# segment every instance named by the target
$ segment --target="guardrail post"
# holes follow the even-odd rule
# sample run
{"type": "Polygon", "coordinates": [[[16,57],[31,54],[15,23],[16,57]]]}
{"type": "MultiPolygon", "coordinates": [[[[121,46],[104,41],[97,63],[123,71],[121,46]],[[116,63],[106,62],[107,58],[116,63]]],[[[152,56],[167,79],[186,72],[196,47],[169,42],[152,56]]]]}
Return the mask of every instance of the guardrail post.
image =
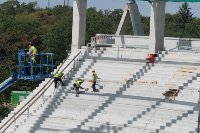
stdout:
{"type": "Polygon", "coordinates": [[[69,79],[67,78],[71,76],[69,76],[70,72],[68,72],[66,76],[66,79],[69,79]]]}
{"type": "Polygon", "coordinates": [[[76,66],[77,68],[80,64],[80,60],[81,60],[80,56],[78,56],[76,64],[76,66]]]}
{"type": "Polygon", "coordinates": [[[45,103],[44,97],[44,93],[42,94],[43,104],[45,103]]]}
{"type": "Polygon", "coordinates": [[[74,57],[74,63],[73,68],[75,71],[75,62],[76,64],[75,59],[75,55],[74,57]]]}
{"type": "Polygon", "coordinates": [[[197,133],[199,133],[200,131],[199,127],[200,129],[200,124],[199,126],[200,122],[200,89],[198,90],[199,94],[198,107],[198,120],[197,133]]]}
{"type": "Polygon", "coordinates": [[[29,111],[30,106],[28,105],[27,115],[29,119],[29,117],[30,109],[29,111]]]}
{"type": "Polygon", "coordinates": [[[14,111],[14,124],[16,127],[16,113],[14,111]]]}
{"type": "Polygon", "coordinates": [[[118,59],[119,57],[119,44],[118,46],[117,57],[118,59]]]}
{"type": "Polygon", "coordinates": [[[87,57],[89,54],[89,47],[87,43],[87,47],[86,51],[87,57]]]}

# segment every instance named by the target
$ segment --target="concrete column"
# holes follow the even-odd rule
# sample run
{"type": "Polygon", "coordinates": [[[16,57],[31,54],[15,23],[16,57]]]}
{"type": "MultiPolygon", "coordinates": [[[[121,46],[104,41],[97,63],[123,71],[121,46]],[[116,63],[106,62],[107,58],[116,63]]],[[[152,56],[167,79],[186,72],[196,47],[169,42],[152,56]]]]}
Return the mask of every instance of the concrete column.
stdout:
{"type": "Polygon", "coordinates": [[[151,5],[151,10],[150,27],[150,40],[149,53],[154,54],[158,52],[159,51],[165,50],[164,49],[164,34],[165,18],[165,2],[161,1],[155,1],[157,2],[152,2],[151,5]]]}
{"type": "Polygon", "coordinates": [[[116,30],[116,35],[124,35],[125,33],[126,28],[128,23],[128,20],[130,16],[128,15],[130,15],[129,12],[128,5],[126,5],[125,9],[119,24],[118,27],[117,32],[116,30]]]}
{"type": "Polygon", "coordinates": [[[128,23],[129,18],[131,18],[132,26],[134,35],[139,36],[143,36],[144,34],[144,30],[141,22],[140,15],[138,7],[136,3],[127,3],[127,5],[126,6],[122,17],[117,30],[116,33],[116,35],[124,35],[125,33],[126,28],[128,23]]]}
{"type": "Polygon", "coordinates": [[[72,39],[71,52],[75,51],[76,50],[81,48],[81,46],[85,45],[85,40],[86,24],[86,16],[87,4],[87,0],[74,0],[73,5],[73,17],[72,34],[72,39]]]}
{"type": "Polygon", "coordinates": [[[134,35],[138,36],[142,36],[144,35],[144,31],[141,21],[141,19],[139,11],[138,6],[136,3],[128,3],[129,10],[132,24],[134,35]]]}

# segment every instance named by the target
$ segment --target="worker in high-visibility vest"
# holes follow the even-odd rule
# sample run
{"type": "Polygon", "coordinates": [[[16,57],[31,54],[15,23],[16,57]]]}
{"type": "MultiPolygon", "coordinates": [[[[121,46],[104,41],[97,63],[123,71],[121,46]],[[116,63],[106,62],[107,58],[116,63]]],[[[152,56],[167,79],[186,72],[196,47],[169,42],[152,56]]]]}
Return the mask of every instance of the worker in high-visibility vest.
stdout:
{"type": "Polygon", "coordinates": [[[36,75],[38,71],[38,69],[36,65],[35,66],[36,62],[36,58],[37,50],[35,46],[33,46],[33,42],[29,41],[31,42],[28,42],[29,47],[29,51],[26,53],[28,54],[30,58],[26,58],[28,59],[27,62],[28,63],[29,61],[31,65],[32,63],[32,68],[30,70],[30,74],[32,70],[33,73],[31,74],[36,75]]]}
{"type": "MultiPolygon", "coordinates": [[[[80,93],[79,91],[79,87],[80,89],[84,89],[81,85],[84,81],[84,79],[78,79],[78,81],[77,79],[73,85],[76,91],[76,97],[78,97],[80,93]]],[[[87,88],[86,91],[88,90],[87,88]]]]}
{"type": "Polygon", "coordinates": [[[92,87],[94,92],[98,92],[100,90],[96,89],[96,81],[98,77],[94,69],[92,71],[92,78],[91,83],[92,81],[92,87]]]}
{"type": "Polygon", "coordinates": [[[56,87],[57,89],[57,85],[58,81],[61,82],[62,86],[64,86],[64,84],[62,80],[63,79],[61,79],[64,74],[65,73],[59,72],[57,72],[54,76],[55,89],[56,87]]]}
{"type": "Polygon", "coordinates": [[[36,62],[36,58],[37,50],[35,46],[34,47],[32,42],[29,42],[28,46],[29,44],[29,50],[27,54],[30,56],[33,62],[34,65],[36,62]]]}

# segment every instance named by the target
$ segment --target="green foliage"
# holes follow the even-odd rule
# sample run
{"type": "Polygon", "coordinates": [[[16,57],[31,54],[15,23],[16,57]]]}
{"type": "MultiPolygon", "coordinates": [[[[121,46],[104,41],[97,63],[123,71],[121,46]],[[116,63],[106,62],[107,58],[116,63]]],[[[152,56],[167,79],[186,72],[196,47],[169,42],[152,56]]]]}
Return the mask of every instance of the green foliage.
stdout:
{"type": "Polygon", "coordinates": [[[141,16],[141,22],[143,25],[144,31],[144,35],[149,35],[150,29],[150,17],[145,17],[141,16]]]}
{"type": "Polygon", "coordinates": [[[106,14],[104,17],[104,12],[102,10],[98,11],[96,11],[96,8],[89,8],[87,11],[87,19],[86,26],[87,24],[86,34],[86,38],[87,42],[91,40],[90,39],[93,35],[94,37],[96,33],[111,33],[110,26],[111,28],[111,23],[109,22],[109,18],[107,17],[109,14],[109,12],[107,11],[105,11],[105,15],[106,14]]]}
{"type": "Polygon", "coordinates": [[[199,20],[199,19],[193,17],[193,12],[192,14],[191,9],[187,3],[183,3],[181,7],[179,7],[179,11],[174,15],[170,14],[166,14],[165,25],[165,36],[172,37],[176,37],[185,38],[189,37],[194,38],[200,38],[199,33],[199,25],[198,25],[200,21],[199,20]]]}
{"type": "Polygon", "coordinates": [[[37,3],[38,2],[31,2],[27,4],[25,3],[20,4],[19,1],[15,0],[9,0],[0,5],[0,12],[6,15],[15,15],[23,12],[27,12],[30,13],[35,11],[36,9],[35,10],[37,3]]]}
{"type": "MultiPolygon", "coordinates": [[[[0,94],[0,119],[5,117],[9,113],[9,109],[8,107],[4,107],[3,104],[7,102],[9,103],[10,102],[8,97],[10,97],[10,92],[6,91],[5,92],[0,94]]],[[[4,66],[3,67],[1,63],[0,65],[0,83],[4,81],[4,79],[8,78],[9,74],[9,68],[4,66]]]]}
{"type": "Polygon", "coordinates": [[[178,24],[178,26],[183,29],[185,28],[186,24],[193,20],[193,15],[190,10],[191,10],[191,9],[188,4],[189,3],[183,3],[181,7],[179,7],[179,12],[178,10],[177,16],[178,20],[177,18],[178,24]]]}
{"type": "Polygon", "coordinates": [[[111,32],[111,33],[115,33],[120,22],[121,18],[123,14],[123,10],[121,9],[113,9],[115,10],[111,11],[110,12],[107,16],[109,24],[110,22],[111,24],[111,28],[110,26],[111,30],[110,28],[111,32]]]}
{"type": "Polygon", "coordinates": [[[61,21],[54,24],[50,30],[43,38],[43,44],[45,51],[50,52],[56,53],[55,54],[56,64],[59,64],[66,56],[67,55],[66,50],[70,50],[71,35],[71,27],[72,27],[70,19],[68,17],[64,17],[61,21]]]}
{"type": "Polygon", "coordinates": [[[10,110],[8,107],[0,106],[0,120],[9,114],[10,110]]]}
{"type": "Polygon", "coordinates": [[[187,23],[185,27],[185,37],[194,38],[200,38],[200,31],[199,33],[200,29],[200,19],[193,19],[193,20],[187,23]]]}
{"type": "Polygon", "coordinates": [[[20,5],[18,1],[14,0],[10,0],[8,1],[7,1],[0,5],[0,10],[2,14],[9,15],[14,15],[18,12],[15,11],[19,8],[20,5]]]}

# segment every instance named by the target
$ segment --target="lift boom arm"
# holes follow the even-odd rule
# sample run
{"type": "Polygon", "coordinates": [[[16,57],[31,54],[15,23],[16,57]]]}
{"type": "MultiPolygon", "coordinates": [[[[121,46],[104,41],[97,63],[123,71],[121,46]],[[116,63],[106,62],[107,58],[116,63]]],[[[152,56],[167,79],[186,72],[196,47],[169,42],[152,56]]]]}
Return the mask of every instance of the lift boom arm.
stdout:
{"type": "Polygon", "coordinates": [[[13,71],[10,77],[4,81],[4,82],[0,84],[0,93],[12,85],[17,79],[17,72],[15,71],[13,71]]]}

